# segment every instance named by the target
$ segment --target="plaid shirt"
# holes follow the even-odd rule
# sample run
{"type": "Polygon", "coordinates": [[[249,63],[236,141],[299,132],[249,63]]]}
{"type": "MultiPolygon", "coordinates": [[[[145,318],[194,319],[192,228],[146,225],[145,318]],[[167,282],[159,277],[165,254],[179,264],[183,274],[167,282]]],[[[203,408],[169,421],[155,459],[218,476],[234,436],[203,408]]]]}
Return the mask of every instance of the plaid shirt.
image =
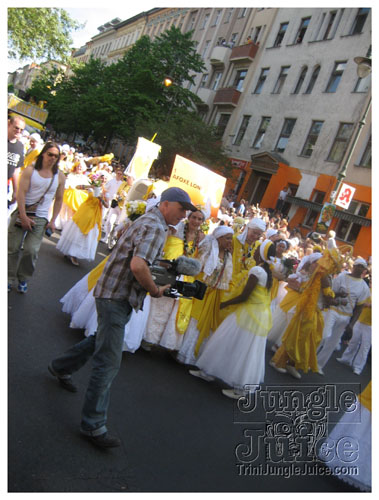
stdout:
{"type": "Polygon", "coordinates": [[[130,260],[135,256],[142,258],[150,265],[161,256],[167,235],[168,227],[163,216],[158,208],[156,207],[140,217],[123,233],[112,252],[98,281],[94,289],[94,296],[97,298],[103,298],[117,300],[127,300],[136,311],[142,309],[144,299],[147,292],[139,283],[134,276],[130,269],[130,260]]]}

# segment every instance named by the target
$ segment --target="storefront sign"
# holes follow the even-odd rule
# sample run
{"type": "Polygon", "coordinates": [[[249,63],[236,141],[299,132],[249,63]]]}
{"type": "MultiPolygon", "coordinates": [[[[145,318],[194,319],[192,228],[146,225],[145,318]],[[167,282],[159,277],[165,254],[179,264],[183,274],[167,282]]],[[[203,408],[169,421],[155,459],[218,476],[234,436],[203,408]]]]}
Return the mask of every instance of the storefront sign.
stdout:
{"type": "Polygon", "coordinates": [[[340,188],[338,195],[335,202],[336,205],[344,209],[348,208],[355,192],[355,188],[347,184],[343,183],[340,188]]]}

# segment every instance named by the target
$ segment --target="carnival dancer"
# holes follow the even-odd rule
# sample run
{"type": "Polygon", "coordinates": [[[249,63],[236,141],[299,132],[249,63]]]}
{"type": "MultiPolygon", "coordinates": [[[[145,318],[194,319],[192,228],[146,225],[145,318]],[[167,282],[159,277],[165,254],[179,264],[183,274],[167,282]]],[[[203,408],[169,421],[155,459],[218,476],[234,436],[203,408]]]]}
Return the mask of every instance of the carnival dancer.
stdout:
{"type": "Polygon", "coordinates": [[[202,264],[202,271],[197,278],[208,286],[203,300],[193,299],[190,322],[184,335],[183,341],[177,356],[177,360],[185,364],[194,365],[198,356],[212,332],[214,332],[222,321],[220,317],[220,304],[223,291],[228,289],[232,278],[233,266],[231,253],[233,236],[233,229],[227,226],[219,226],[209,236],[208,234],[200,245],[198,257],[202,264]]]}
{"type": "Polygon", "coordinates": [[[91,261],[95,259],[98,242],[101,238],[102,206],[108,206],[108,202],[102,192],[102,188],[98,186],[93,189],[90,188],[88,198],[79,208],[72,218],[64,227],[60,238],[56,248],[66,257],[68,257],[73,265],[78,266],[79,264],[78,259],[85,259],[91,261]]]}
{"type": "Polygon", "coordinates": [[[208,380],[213,377],[223,380],[231,389],[221,390],[224,395],[231,398],[237,399],[248,392],[254,392],[256,386],[264,381],[265,369],[265,351],[267,334],[271,326],[270,291],[272,283],[272,276],[270,268],[270,258],[275,255],[275,244],[269,240],[265,240],[256,250],[254,256],[257,265],[248,270],[248,279],[242,293],[238,296],[228,301],[221,303],[220,308],[226,308],[233,305],[237,306],[233,312],[227,316],[210,338],[196,362],[196,366],[201,370],[190,370],[190,374],[208,380]]]}
{"type": "Polygon", "coordinates": [[[105,195],[107,198],[110,205],[103,218],[104,236],[101,241],[108,244],[108,239],[113,226],[117,224],[119,220],[121,213],[121,209],[119,205],[121,200],[117,194],[120,187],[123,183],[123,176],[124,172],[123,168],[120,166],[115,169],[115,177],[108,181],[105,186],[105,195]]]}
{"type": "Polygon", "coordinates": [[[328,311],[325,317],[325,325],[322,338],[323,338],[318,354],[318,363],[319,367],[318,372],[320,375],[324,375],[323,369],[329,360],[333,352],[337,347],[343,334],[347,330],[351,332],[362,311],[363,306],[370,297],[370,289],[362,277],[363,272],[368,269],[367,262],[362,258],[357,258],[354,262],[353,270],[350,275],[344,271],[333,279],[333,291],[340,296],[348,298],[345,302],[331,307],[328,311]]]}
{"type": "Polygon", "coordinates": [[[62,230],[65,225],[73,216],[77,211],[81,205],[83,203],[89,198],[88,189],[90,186],[90,182],[86,173],[87,167],[84,160],[80,158],[74,165],[71,172],[66,176],[65,189],[63,199],[63,203],[61,211],[57,219],[56,225],[58,229],[62,230]]]}
{"type": "Polygon", "coordinates": [[[28,166],[35,162],[36,158],[40,153],[42,149],[44,144],[41,137],[38,133],[34,133],[29,136],[29,147],[26,152],[23,166],[21,167],[21,171],[28,166]]]}
{"type": "Polygon", "coordinates": [[[328,304],[336,303],[341,299],[335,299],[335,295],[332,289],[330,276],[341,269],[342,255],[335,249],[330,251],[325,249],[323,256],[312,264],[316,267],[311,276],[301,289],[301,294],[296,306],[296,310],[282,338],[282,343],[271,360],[270,365],[280,371],[285,370],[295,378],[301,378],[299,369],[306,373],[310,370],[318,372],[317,355],[317,349],[321,341],[324,322],[322,312],[324,301],[328,304]]]}
{"type": "Polygon", "coordinates": [[[355,375],[360,375],[363,370],[367,360],[367,358],[371,348],[372,322],[372,306],[371,299],[369,299],[364,305],[361,313],[352,330],[352,336],[348,343],[348,346],[341,357],[336,359],[337,361],[351,367],[355,375]]]}
{"type": "MultiPolygon", "coordinates": [[[[323,255],[320,253],[314,253],[303,258],[298,265],[295,272],[287,276],[285,289],[286,293],[273,312],[272,321],[272,327],[268,334],[267,342],[271,344],[271,349],[275,352],[281,344],[281,339],[296,310],[296,305],[301,295],[301,288],[307,280],[308,280],[314,269],[314,263],[323,255]]],[[[285,369],[279,371],[285,372],[285,369]]]]}
{"type": "MultiPolygon", "coordinates": [[[[286,282],[285,280],[290,273],[291,275],[291,269],[288,265],[292,262],[284,257],[284,253],[288,251],[290,245],[287,240],[277,240],[275,243],[275,256],[271,258],[271,269],[273,276],[273,281],[271,289],[271,310],[273,315],[276,308],[284,297],[286,293],[286,282]]],[[[273,241],[269,236],[267,239],[273,241]]]]}
{"type": "MultiPolygon", "coordinates": [[[[149,350],[152,345],[160,345],[168,350],[178,351],[181,345],[185,331],[188,325],[192,306],[192,299],[182,299],[178,300],[168,297],[164,297],[160,299],[150,298],[150,308],[149,317],[144,335],[144,341],[143,346],[145,350],[149,350]]],[[[197,258],[199,247],[205,236],[200,226],[205,222],[206,212],[200,209],[190,213],[186,221],[181,222],[177,227],[175,234],[168,236],[163,253],[163,258],[167,260],[174,260],[183,255],[192,258],[197,258]]],[[[184,281],[193,282],[196,277],[188,276],[183,278],[184,281]]]]}
{"type": "MultiPolygon", "coordinates": [[[[266,224],[260,217],[253,217],[246,225],[242,233],[233,235],[233,275],[229,290],[225,291],[223,295],[223,301],[229,300],[239,295],[243,290],[247,280],[249,269],[255,266],[256,263],[254,257],[256,248],[260,245],[261,241],[260,240],[266,228],[266,224]]],[[[225,309],[220,312],[220,317],[221,321],[225,318],[228,313],[225,309]]],[[[233,309],[229,307],[227,311],[231,311],[233,309]]]]}

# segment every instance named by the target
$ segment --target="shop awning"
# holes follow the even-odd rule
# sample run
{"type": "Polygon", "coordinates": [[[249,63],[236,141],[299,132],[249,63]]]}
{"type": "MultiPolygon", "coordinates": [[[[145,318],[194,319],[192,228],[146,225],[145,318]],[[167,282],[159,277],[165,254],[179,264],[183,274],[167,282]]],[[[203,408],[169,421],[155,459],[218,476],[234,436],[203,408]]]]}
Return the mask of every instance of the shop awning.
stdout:
{"type": "MultiPolygon", "coordinates": [[[[362,226],[370,227],[372,223],[371,219],[356,215],[349,212],[345,210],[336,209],[334,217],[352,222],[362,226]]],[[[307,208],[319,212],[321,212],[323,205],[309,200],[302,199],[297,197],[287,196],[286,198],[286,202],[299,206],[307,208]]]]}

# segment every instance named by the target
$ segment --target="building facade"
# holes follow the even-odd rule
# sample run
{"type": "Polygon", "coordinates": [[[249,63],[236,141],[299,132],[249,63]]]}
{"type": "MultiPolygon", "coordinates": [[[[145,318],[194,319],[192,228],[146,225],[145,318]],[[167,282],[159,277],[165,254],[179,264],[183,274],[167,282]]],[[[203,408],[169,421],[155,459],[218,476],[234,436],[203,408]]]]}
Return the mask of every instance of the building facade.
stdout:
{"type": "MultiPolygon", "coordinates": [[[[332,201],[339,179],[355,188],[354,198],[347,210],[337,210],[330,227],[336,231],[338,241],[354,244],[355,253],[367,257],[371,254],[371,73],[363,77],[357,76],[357,65],[353,58],[371,55],[371,9],[365,8],[156,8],[123,21],[117,18],[99,27],[99,33],[74,53],[74,59],[86,63],[90,57],[99,58],[107,64],[115,62],[144,34],[153,39],[174,25],[184,33],[191,31],[198,52],[203,58],[206,69],[197,76],[191,90],[202,99],[197,111],[206,123],[215,125],[233,167],[233,173],[227,181],[227,190],[248,201],[274,210],[280,190],[287,186],[292,190],[286,205],[290,227],[299,227],[304,235],[314,229],[324,203],[332,201]]],[[[115,153],[122,157],[124,146],[117,144],[115,153]]]]}

